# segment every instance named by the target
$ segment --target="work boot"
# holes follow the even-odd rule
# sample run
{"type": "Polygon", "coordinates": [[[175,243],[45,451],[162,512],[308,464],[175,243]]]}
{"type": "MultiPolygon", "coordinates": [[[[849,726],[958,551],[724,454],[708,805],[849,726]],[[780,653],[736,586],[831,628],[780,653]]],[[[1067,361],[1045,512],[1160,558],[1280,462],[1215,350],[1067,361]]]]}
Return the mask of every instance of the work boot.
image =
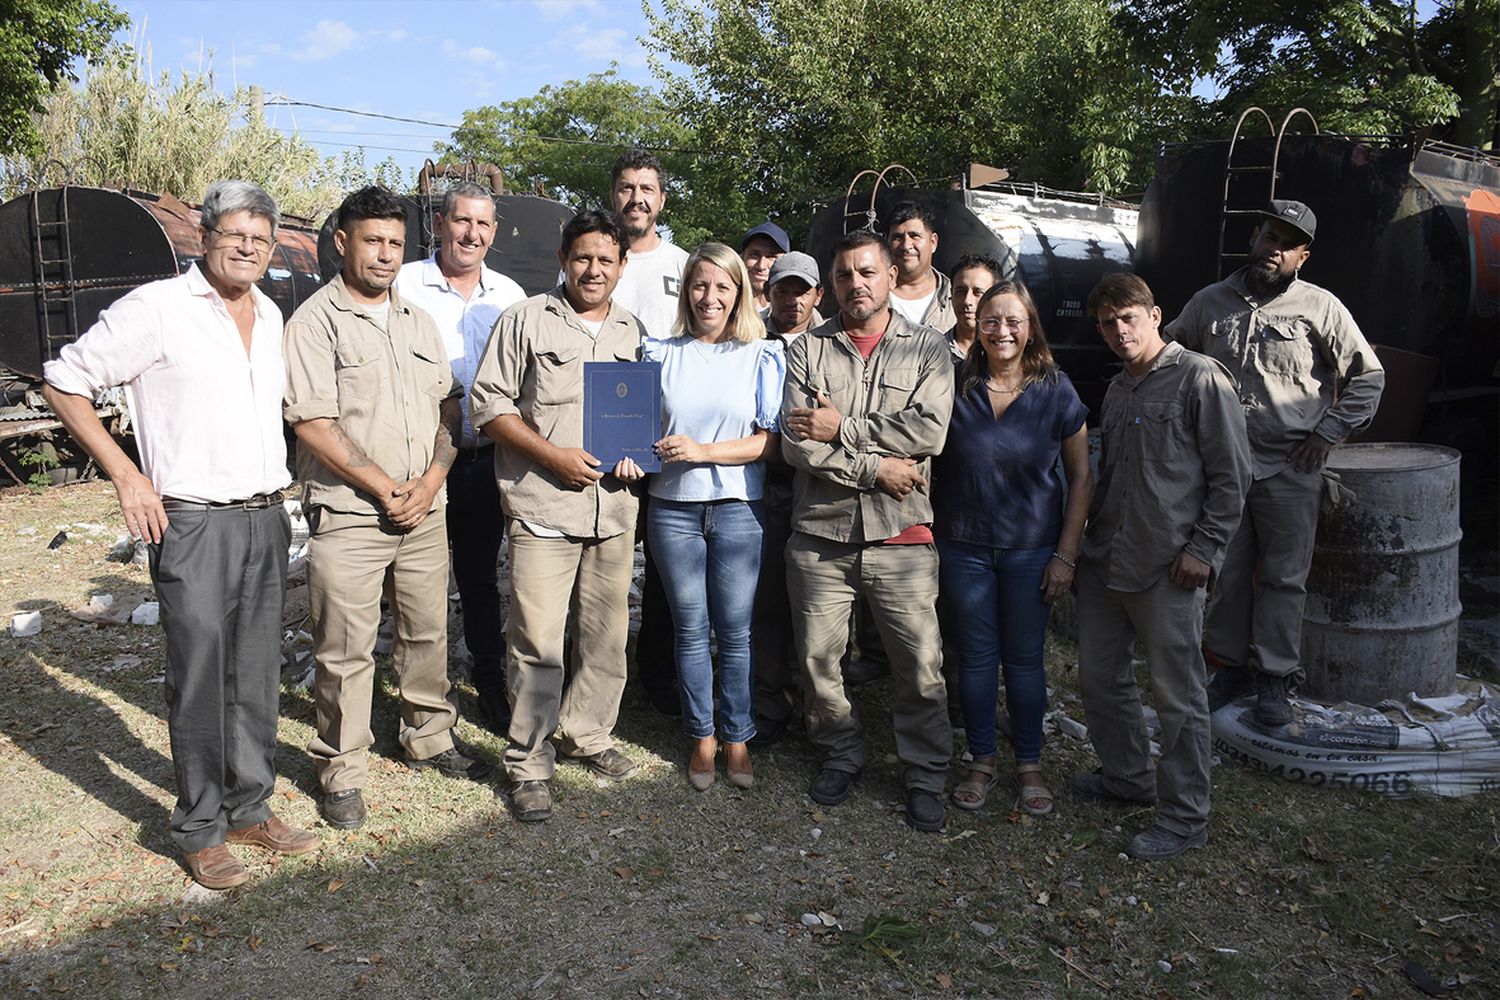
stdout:
{"type": "Polygon", "coordinates": [[[1135,835],[1128,844],[1125,853],[1133,859],[1145,861],[1162,861],[1171,860],[1192,849],[1199,849],[1206,845],[1208,838],[1206,829],[1190,834],[1180,834],[1166,829],[1159,824],[1155,825],[1135,835]]]}
{"type": "Polygon", "coordinates": [[[1255,679],[1256,697],[1255,716],[1258,721],[1267,726],[1281,726],[1287,724],[1293,719],[1289,699],[1287,678],[1257,672],[1255,679]]]}
{"type": "Polygon", "coordinates": [[[349,789],[341,791],[325,793],[322,803],[322,812],[324,819],[330,826],[340,829],[354,829],[363,825],[367,816],[367,810],[360,789],[349,789]]]}
{"type": "Polygon", "coordinates": [[[408,756],[405,760],[406,766],[413,770],[434,770],[447,777],[477,781],[482,781],[492,773],[492,767],[488,762],[478,757],[476,753],[458,740],[454,740],[454,747],[427,758],[415,759],[408,756]]]}
{"type": "Polygon", "coordinates": [[[1252,679],[1245,670],[1234,666],[1221,666],[1213,674],[1207,685],[1208,702],[1211,713],[1236,700],[1249,690],[1252,685],[1252,679]]]}

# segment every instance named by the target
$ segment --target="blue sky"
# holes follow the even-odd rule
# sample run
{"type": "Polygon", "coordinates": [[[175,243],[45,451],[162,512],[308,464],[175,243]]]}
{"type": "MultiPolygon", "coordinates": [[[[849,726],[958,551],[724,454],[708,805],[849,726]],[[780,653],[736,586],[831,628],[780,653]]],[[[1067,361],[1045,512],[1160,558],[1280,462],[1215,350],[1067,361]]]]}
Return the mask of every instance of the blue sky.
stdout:
{"type": "MultiPolygon", "coordinates": [[[[149,55],[155,72],[195,71],[211,62],[220,89],[230,91],[235,84],[263,86],[269,104],[275,97],[456,125],[467,109],[532,95],[544,86],[602,71],[615,61],[624,77],[645,84],[653,83],[639,39],[646,27],[639,0],[364,0],[360,2],[280,2],[249,0],[234,4],[196,0],[114,0],[133,22],[119,36],[149,55]]],[[[326,156],[363,145],[370,168],[389,155],[406,167],[417,167],[449,130],[312,109],[267,106],[267,119],[287,131],[296,130],[326,156]]]]}

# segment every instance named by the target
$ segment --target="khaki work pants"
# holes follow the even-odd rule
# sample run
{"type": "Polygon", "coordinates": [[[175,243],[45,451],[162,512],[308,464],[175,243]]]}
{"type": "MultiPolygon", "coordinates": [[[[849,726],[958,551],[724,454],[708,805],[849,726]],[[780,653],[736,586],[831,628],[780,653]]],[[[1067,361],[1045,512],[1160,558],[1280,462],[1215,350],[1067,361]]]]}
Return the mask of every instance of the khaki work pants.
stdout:
{"type": "Polygon", "coordinates": [[[1214,600],[1209,605],[1205,627],[1205,650],[1222,666],[1256,670],[1274,676],[1300,679],[1301,636],[1307,579],[1310,570],[1321,503],[1323,477],[1321,472],[1303,473],[1289,467],[1275,476],[1251,483],[1239,528],[1226,548],[1223,566],[1216,579],[1214,600]]]}
{"type": "Polygon", "coordinates": [[[841,543],[794,531],[785,553],[796,656],[803,672],[807,735],[824,756],[823,768],[857,774],[866,762],[867,750],[861,725],[844,689],[840,661],[847,644],[851,607],[858,596],[866,599],[890,661],[894,686],[893,721],[897,758],[904,764],[904,786],[942,794],[952,753],[952,732],[942,671],[942,645],[935,608],[938,582],[938,558],[933,545],[866,545],[841,543]]]}
{"type": "Polygon", "coordinates": [[[444,510],[434,511],[411,532],[403,533],[374,516],[317,509],[316,522],[309,544],[309,597],[316,661],[314,692],[318,732],[308,746],[325,793],[363,787],[368,771],[367,751],[374,741],[370,718],[375,675],[373,651],[379,625],[382,591],[389,602],[395,631],[393,660],[400,700],[399,742],[411,759],[425,759],[452,749],[457,712],[447,697],[447,604],[448,554],[444,510]]]}
{"type": "Polygon", "coordinates": [[[633,567],[635,532],[627,531],[607,539],[539,538],[513,519],[506,530],[510,542],[511,602],[508,620],[509,653],[507,678],[513,716],[503,763],[512,782],[551,779],[557,753],[549,738],[557,731],[562,752],[571,756],[590,756],[613,747],[613,733],[626,680],[627,602],[633,567]],[[564,634],[573,635],[572,659],[564,693],[564,634]]]}
{"type": "Polygon", "coordinates": [[[1164,573],[1151,588],[1136,593],[1108,589],[1098,568],[1084,560],[1077,574],[1079,683],[1089,731],[1109,790],[1124,798],[1157,798],[1159,825],[1180,835],[1191,835],[1206,827],[1210,808],[1210,726],[1205,667],[1201,647],[1204,589],[1188,591],[1169,582],[1164,573]],[[1149,661],[1153,699],[1161,724],[1161,757],[1153,772],[1147,732],[1131,652],[1135,639],[1142,643],[1149,661]]]}

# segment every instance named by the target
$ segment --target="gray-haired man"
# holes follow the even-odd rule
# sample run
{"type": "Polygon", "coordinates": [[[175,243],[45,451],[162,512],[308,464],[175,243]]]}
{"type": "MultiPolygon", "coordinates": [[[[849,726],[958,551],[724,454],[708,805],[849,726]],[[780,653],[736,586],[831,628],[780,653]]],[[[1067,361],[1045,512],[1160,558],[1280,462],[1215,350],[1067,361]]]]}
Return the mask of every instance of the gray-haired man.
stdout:
{"type": "Polygon", "coordinates": [[[250,875],[225,845],[228,840],[293,855],[317,848],[316,835],[286,826],[267,805],[274,788],[281,631],[290,529],[280,492],[289,482],[280,410],[283,379],[281,314],[256,286],[270,263],[280,213],[264,190],[243,181],[219,181],[207,189],[201,213],[203,261],[180,276],[143,285],[108,308],[89,331],[45,367],[47,402],[115,485],[128,531],[150,541],[150,567],[165,626],[167,719],[178,795],[169,826],[192,878],[210,889],[226,889],[246,882],[250,875]],[[130,403],[142,462],[138,469],[98,421],[91,399],[103,388],[123,384],[130,403]]]}

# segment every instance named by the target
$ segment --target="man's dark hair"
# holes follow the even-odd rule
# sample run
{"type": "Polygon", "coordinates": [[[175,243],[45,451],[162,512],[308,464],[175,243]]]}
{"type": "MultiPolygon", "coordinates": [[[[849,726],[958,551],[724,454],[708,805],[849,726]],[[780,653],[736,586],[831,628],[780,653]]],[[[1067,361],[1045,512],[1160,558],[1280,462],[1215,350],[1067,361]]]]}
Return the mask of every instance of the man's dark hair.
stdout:
{"type": "Polygon", "coordinates": [[[394,193],[379,185],[372,185],[360,189],[348,195],[340,205],[337,215],[337,228],[347,235],[353,222],[369,219],[395,219],[405,223],[407,216],[404,206],[394,193]]]}
{"type": "Polygon", "coordinates": [[[918,218],[925,226],[929,232],[935,233],[937,229],[935,214],[926,206],[917,202],[908,200],[898,204],[890,214],[887,223],[887,234],[899,225],[918,218]]]}
{"type": "Polygon", "coordinates": [[[1087,314],[1096,318],[1101,307],[1108,307],[1119,310],[1134,306],[1150,310],[1156,306],[1153,294],[1145,281],[1133,273],[1125,272],[1114,272],[1101,279],[1089,294],[1086,305],[1087,314]]]}
{"type": "Polygon", "coordinates": [[[878,246],[884,261],[888,266],[894,262],[889,246],[885,240],[872,231],[861,229],[847,234],[834,244],[832,257],[836,258],[841,254],[871,245],[878,246]]]}
{"type": "Polygon", "coordinates": [[[993,277],[996,283],[1004,281],[1003,267],[998,260],[987,254],[966,254],[961,256],[949,273],[950,279],[956,279],[960,272],[971,269],[983,269],[988,271],[993,277]]]}
{"type": "Polygon", "coordinates": [[[576,215],[562,228],[560,250],[564,256],[568,255],[574,242],[582,236],[591,233],[599,233],[613,240],[620,248],[623,257],[628,245],[623,229],[614,215],[598,210],[589,210],[576,215]]]}
{"type": "Polygon", "coordinates": [[[662,164],[656,156],[644,149],[635,148],[625,151],[614,163],[611,170],[610,184],[611,190],[624,170],[639,170],[650,169],[656,171],[660,185],[665,185],[665,174],[662,164]]]}

